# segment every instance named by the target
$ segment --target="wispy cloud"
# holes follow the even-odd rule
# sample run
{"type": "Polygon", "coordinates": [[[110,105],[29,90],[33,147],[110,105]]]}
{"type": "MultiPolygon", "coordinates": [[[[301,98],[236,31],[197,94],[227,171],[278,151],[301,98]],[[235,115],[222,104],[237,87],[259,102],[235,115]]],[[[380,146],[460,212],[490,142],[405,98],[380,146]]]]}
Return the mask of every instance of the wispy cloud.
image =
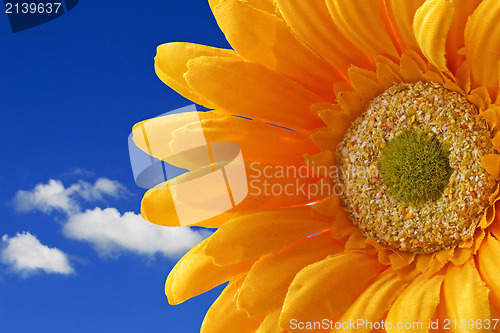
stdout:
{"type": "Polygon", "coordinates": [[[208,231],[199,231],[186,227],[168,227],[155,225],[143,220],[141,216],[132,212],[127,212],[122,215],[114,208],[101,209],[96,208],[69,217],[68,221],[63,225],[63,232],[66,237],[89,242],[100,256],[115,256],[123,252],[130,252],[145,255],[153,255],[158,253],[166,257],[177,258],[184,254],[189,249],[209,235],[208,231]]]}
{"type": "Polygon", "coordinates": [[[15,272],[25,276],[42,271],[49,273],[55,273],[67,275],[73,273],[74,271],[65,253],[56,248],[50,248],[44,245],[33,235],[27,232],[19,233],[15,236],[10,238],[5,234],[0,241],[0,261],[8,266],[15,272]]]}
{"type": "Polygon", "coordinates": [[[67,172],[64,173],[63,176],[68,176],[73,177],[71,176],[88,177],[95,177],[95,172],[81,168],[73,168],[67,172]]]}
{"type": "Polygon", "coordinates": [[[17,211],[23,212],[32,211],[39,211],[45,213],[49,213],[53,211],[59,211],[70,215],[78,213],[81,209],[77,199],[89,201],[103,200],[105,196],[117,198],[126,194],[128,190],[122,185],[116,181],[105,178],[100,178],[93,184],[81,180],[73,184],[66,188],[60,180],[51,179],[45,184],[38,184],[31,191],[19,190],[16,194],[13,200],[14,205],[17,211]]]}

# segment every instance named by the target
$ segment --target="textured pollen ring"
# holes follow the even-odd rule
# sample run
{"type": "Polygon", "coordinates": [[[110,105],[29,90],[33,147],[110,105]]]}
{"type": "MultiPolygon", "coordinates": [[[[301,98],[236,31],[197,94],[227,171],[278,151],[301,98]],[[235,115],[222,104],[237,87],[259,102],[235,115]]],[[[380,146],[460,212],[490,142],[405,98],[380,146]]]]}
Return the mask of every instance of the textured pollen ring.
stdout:
{"type": "Polygon", "coordinates": [[[340,171],[335,181],[343,185],[342,199],[346,210],[353,221],[364,234],[393,249],[418,253],[430,253],[449,248],[471,239],[477,225],[489,203],[489,199],[495,183],[481,164],[482,156],[495,152],[485,120],[480,116],[478,110],[460,94],[446,89],[438,83],[398,83],[372,100],[367,109],[353,124],[337,147],[337,164],[340,171]],[[411,202],[395,195],[395,191],[380,173],[380,155],[390,141],[407,131],[417,131],[435,136],[447,151],[450,170],[439,195],[411,202]]]}

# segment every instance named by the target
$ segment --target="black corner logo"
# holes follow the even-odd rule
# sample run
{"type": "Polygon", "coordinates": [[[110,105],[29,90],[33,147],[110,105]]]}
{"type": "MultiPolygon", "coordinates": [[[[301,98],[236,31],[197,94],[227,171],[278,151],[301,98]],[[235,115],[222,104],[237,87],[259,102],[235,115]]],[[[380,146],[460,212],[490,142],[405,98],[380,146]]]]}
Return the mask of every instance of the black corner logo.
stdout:
{"type": "Polygon", "coordinates": [[[52,1],[48,0],[24,0],[20,1],[16,0],[4,0],[5,8],[5,12],[8,16],[11,28],[14,33],[35,27],[57,18],[63,15],[75,7],[80,0],[56,0],[52,1]]]}

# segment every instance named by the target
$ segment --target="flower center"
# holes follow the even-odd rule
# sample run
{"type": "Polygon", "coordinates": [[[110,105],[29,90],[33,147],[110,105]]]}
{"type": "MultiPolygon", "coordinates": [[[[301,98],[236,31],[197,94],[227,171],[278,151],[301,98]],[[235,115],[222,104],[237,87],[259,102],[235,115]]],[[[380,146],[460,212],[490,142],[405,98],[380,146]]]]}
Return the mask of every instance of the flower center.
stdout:
{"type": "Polygon", "coordinates": [[[372,100],[363,114],[354,121],[337,148],[337,163],[340,172],[334,181],[342,185],[343,191],[341,195],[346,211],[362,233],[393,249],[417,253],[431,253],[456,246],[470,240],[473,236],[477,225],[490,203],[489,198],[496,183],[480,163],[485,154],[495,153],[486,123],[477,110],[465,97],[438,84],[417,82],[397,84],[372,100]]]}
{"type": "Polygon", "coordinates": [[[433,132],[411,130],[409,131],[404,131],[388,142],[387,146],[381,151],[378,161],[382,181],[388,188],[388,193],[403,203],[412,204],[423,203],[429,201],[435,201],[441,196],[446,185],[448,184],[453,168],[450,167],[448,157],[450,153],[439,140],[433,132]]]}

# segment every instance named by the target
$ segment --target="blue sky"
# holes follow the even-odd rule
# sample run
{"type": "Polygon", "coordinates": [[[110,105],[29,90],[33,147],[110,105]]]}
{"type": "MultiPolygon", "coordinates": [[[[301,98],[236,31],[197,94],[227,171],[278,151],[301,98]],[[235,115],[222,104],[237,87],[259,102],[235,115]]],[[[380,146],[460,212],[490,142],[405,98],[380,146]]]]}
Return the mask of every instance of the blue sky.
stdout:
{"type": "Polygon", "coordinates": [[[0,332],[197,332],[207,309],[220,292],[220,288],[177,306],[169,306],[163,291],[165,278],[183,252],[207,234],[199,230],[172,231],[155,229],[138,218],[140,200],[144,191],[135,185],[129,163],[127,137],[135,123],[190,103],[163,84],[154,74],[153,59],[158,45],[171,41],[185,41],[220,47],[229,47],[211,14],[207,1],[192,0],[176,1],[111,1],[81,0],[74,9],[55,20],[29,30],[12,34],[6,14],[0,12],[0,91],[2,130],[0,134],[2,159],[0,165],[0,332]]]}

